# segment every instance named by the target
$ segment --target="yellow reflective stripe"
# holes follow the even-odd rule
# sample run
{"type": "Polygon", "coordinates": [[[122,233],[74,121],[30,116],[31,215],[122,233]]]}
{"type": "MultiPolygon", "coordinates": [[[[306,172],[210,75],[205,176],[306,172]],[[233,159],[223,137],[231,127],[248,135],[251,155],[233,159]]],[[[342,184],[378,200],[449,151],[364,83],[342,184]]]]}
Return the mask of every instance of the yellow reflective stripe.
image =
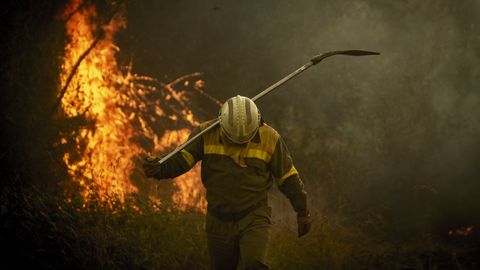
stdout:
{"type": "Polygon", "coordinates": [[[205,145],[204,148],[204,153],[207,154],[221,154],[225,155],[226,153],[225,148],[221,145],[205,145]]]}
{"type": "Polygon", "coordinates": [[[279,179],[277,181],[277,185],[280,186],[281,186],[286,179],[291,176],[295,174],[298,174],[298,172],[294,166],[292,166],[292,168],[285,174],[279,179]]]}
{"type": "Polygon", "coordinates": [[[270,162],[272,156],[276,148],[279,137],[278,133],[272,128],[265,124],[259,127],[260,143],[251,143],[246,150],[244,147],[237,147],[229,145],[225,145],[219,144],[221,130],[218,128],[206,133],[204,136],[204,154],[215,154],[229,156],[238,164],[243,163],[240,161],[246,158],[257,158],[267,163],[270,162]]]}
{"type": "MultiPolygon", "coordinates": [[[[249,149],[246,154],[245,158],[256,158],[262,160],[268,163],[271,157],[271,156],[268,152],[258,149],[249,149]]],[[[224,146],[220,145],[205,145],[204,149],[204,153],[207,154],[214,154],[229,155],[226,151],[224,146]]]]}
{"type": "Polygon", "coordinates": [[[271,157],[271,156],[268,152],[258,149],[249,149],[246,156],[248,158],[256,158],[264,161],[267,163],[268,163],[271,157]]]}
{"type": "Polygon", "coordinates": [[[184,149],[179,153],[181,153],[183,157],[189,166],[191,167],[195,164],[195,160],[192,154],[191,154],[187,151],[184,149]]]}

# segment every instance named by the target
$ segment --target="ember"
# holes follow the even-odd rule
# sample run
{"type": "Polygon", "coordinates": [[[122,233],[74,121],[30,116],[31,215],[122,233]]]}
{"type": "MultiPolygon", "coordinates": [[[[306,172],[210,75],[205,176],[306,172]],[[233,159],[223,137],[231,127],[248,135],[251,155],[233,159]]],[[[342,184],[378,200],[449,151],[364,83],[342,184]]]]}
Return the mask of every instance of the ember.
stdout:
{"type": "Polygon", "coordinates": [[[447,233],[450,235],[465,236],[471,235],[470,234],[473,232],[474,226],[465,226],[467,227],[463,227],[456,229],[451,230],[447,233]]]}

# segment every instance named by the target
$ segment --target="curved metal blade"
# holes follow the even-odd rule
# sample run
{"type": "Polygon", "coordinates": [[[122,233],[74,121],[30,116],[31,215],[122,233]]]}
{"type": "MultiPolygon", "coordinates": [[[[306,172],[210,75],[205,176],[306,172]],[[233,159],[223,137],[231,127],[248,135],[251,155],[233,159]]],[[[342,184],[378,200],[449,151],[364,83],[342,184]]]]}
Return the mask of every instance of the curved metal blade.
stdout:
{"type": "Polygon", "coordinates": [[[324,59],[331,56],[336,55],[340,55],[359,56],[374,55],[378,55],[381,53],[377,52],[358,50],[344,50],[342,51],[333,51],[325,53],[315,56],[310,60],[313,65],[317,64],[324,59]]]}

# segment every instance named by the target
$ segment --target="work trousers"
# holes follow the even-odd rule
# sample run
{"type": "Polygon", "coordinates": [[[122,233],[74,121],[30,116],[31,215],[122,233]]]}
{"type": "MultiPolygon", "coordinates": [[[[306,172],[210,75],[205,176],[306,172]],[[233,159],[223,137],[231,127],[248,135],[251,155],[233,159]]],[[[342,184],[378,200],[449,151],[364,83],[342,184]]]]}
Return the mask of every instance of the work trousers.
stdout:
{"type": "Polygon", "coordinates": [[[205,229],[207,236],[207,240],[212,270],[230,270],[243,269],[247,270],[266,269],[270,269],[266,263],[266,257],[270,240],[271,230],[272,225],[271,218],[271,208],[267,206],[261,206],[238,221],[223,221],[210,214],[207,213],[205,229]]]}

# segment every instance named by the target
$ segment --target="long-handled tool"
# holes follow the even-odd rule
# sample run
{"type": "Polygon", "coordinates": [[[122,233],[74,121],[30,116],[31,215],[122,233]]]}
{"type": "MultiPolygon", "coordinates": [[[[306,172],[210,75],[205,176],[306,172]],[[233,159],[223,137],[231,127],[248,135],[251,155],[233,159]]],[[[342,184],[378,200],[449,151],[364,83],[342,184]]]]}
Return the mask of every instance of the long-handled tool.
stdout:
{"type": "MultiPolygon", "coordinates": [[[[266,95],[286,82],[295,77],[304,71],[312,66],[316,65],[324,59],[331,56],[338,55],[360,56],[371,55],[379,55],[380,53],[376,52],[357,50],[345,50],[341,51],[333,51],[314,56],[310,61],[288,75],[264,90],[252,98],[254,102],[259,99],[266,95]]],[[[161,164],[185,148],[205,133],[214,128],[219,124],[219,120],[217,120],[211,124],[207,127],[185,142],[174,150],[162,158],[157,162],[161,164]]]]}

